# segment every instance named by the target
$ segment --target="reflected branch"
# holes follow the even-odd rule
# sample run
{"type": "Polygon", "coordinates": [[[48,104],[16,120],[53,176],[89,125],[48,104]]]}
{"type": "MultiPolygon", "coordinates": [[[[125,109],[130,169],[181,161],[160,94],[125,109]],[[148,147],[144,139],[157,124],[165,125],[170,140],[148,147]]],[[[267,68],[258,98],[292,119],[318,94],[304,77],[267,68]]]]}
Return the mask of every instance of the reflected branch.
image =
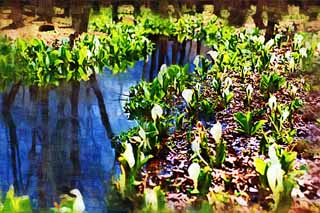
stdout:
{"type": "Polygon", "coordinates": [[[21,161],[19,153],[19,146],[16,128],[16,125],[11,114],[10,109],[20,88],[20,84],[18,83],[19,84],[14,84],[9,92],[3,95],[3,103],[2,114],[6,125],[9,130],[9,138],[11,157],[11,167],[12,165],[14,187],[16,191],[20,191],[22,186],[21,171],[21,161]],[[20,176],[20,180],[19,182],[19,178],[20,176]]]}
{"type": "Polygon", "coordinates": [[[97,75],[93,74],[90,79],[91,88],[93,89],[94,93],[95,94],[98,101],[98,104],[102,121],[103,124],[106,130],[107,136],[111,139],[114,135],[113,131],[112,130],[108,114],[107,115],[106,107],[104,101],[103,95],[100,88],[96,78],[96,76],[97,75]]]}

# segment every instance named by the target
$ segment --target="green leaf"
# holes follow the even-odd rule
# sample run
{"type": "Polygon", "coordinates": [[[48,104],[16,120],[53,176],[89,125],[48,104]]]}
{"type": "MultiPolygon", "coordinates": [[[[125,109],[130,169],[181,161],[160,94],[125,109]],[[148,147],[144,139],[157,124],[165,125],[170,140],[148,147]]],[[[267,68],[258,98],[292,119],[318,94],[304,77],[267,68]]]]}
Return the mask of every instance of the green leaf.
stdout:
{"type": "Polygon", "coordinates": [[[259,174],[263,176],[264,175],[266,174],[267,165],[264,160],[263,160],[260,158],[255,158],[254,163],[256,170],[259,174]]]}
{"type": "Polygon", "coordinates": [[[10,186],[9,191],[7,192],[3,208],[3,212],[8,212],[25,213],[32,212],[32,210],[30,200],[28,196],[15,197],[14,190],[13,186],[10,186]]]}
{"type": "Polygon", "coordinates": [[[84,59],[86,58],[87,54],[87,47],[85,46],[81,48],[79,52],[79,57],[78,61],[79,65],[83,65],[84,59]]]}
{"type": "Polygon", "coordinates": [[[84,71],[82,67],[79,67],[78,69],[78,73],[79,73],[82,80],[87,81],[89,80],[89,77],[88,76],[84,71]]]}
{"type": "Polygon", "coordinates": [[[221,167],[225,160],[226,156],[226,143],[221,141],[217,146],[216,149],[216,164],[217,168],[221,168],[221,167]]]}
{"type": "Polygon", "coordinates": [[[251,134],[254,134],[264,126],[264,124],[268,121],[264,120],[259,120],[261,121],[256,122],[251,132],[253,133],[251,134]]]}

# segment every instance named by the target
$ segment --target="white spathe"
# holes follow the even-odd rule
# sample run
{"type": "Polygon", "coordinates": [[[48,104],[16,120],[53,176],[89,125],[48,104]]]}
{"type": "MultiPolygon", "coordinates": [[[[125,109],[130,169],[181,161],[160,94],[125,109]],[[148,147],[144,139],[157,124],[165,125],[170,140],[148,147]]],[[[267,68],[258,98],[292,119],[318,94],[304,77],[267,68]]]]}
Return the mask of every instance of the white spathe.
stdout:
{"type": "Polygon", "coordinates": [[[193,94],[193,90],[191,89],[186,89],[182,92],[182,96],[187,103],[188,104],[191,102],[193,94]]]}
{"type": "Polygon", "coordinates": [[[268,105],[272,111],[276,109],[277,105],[277,101],[276,97],[272,95],[269,99],[268,101],[268,105]]]}
{"type": "Polygon", "coordinates": [[[133,150],[131,143],[126,143],[126,147],[125,151],[122,155],[127,162],[130,168],[132,168],[135,164],[135,160],[133,150]]]}
{"type": "Polygon", "coordinates": [[[216,143],[219,143],[221,139],[222,135],[222,126],[220,122],[219,121],[210,129],[210,133],[213,137],[216,143]]]}
{"type": "Polygon", "coordinates": [[[76,198],[73,205],[73,213],[83,213],[85,210],[85,206],[81,192],[77,189],[74,189],[69,192],[77,197],[76,198]]]}
{"type": "Polygon", "coordinates": [[[151,115],[153,120],[155,121],[163,115],[163,110],[161,106],[157,104],[155,104],[151,111],[151,115]]]}
{"type": "Polygon", "coordinates": [[[189,166],[188,171],[189,176],[193,181],[194,185],[194,189],[193,191],[194,193],[198,193],[199,192],[197,188],[198,188],[198,178],[200,174],[201,169],[199,164],[197,163],[193,163],[189,166]]]}

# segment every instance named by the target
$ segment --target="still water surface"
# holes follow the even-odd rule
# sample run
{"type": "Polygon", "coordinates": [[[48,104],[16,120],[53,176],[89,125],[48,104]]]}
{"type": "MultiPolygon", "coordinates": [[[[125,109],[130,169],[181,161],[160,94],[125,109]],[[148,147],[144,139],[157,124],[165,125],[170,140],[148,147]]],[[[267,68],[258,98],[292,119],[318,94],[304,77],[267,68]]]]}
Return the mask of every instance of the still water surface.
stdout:
{"type": "MultiPolygon", "coordinates": [[[[34,208],[45,208],[52,207],[54,201],[58,201],[59,195],[69,188],[78,188],[82,192],[86,206],[87,212],[105,212],[107,208],[105,200],[107,192],[110,188],[110,182],[115,163],[115,153],[111,145],[111,137],[135,125],[135,121],[129,121],[123,109],[124,104],[129,92],[129,88],[137,83],[143,78],[148,78],[152,66],[158,71],[159,63],[157,58],[153,63],[150,59],[146,64],[141,61],[124,73],[113,75],[110,70],[105,69],[103,74],[99,75],[96,82],[81,82],[80,87],[70,84],[64,84],[47,92],[42,90],[36,93],[28,87],[20,87],[9,112],[4,112],[3,107],[4,94],[0,94],[0,156],[0,191],[6,192],[12,183],[18,194],[26,194],[30,196],[34,208]]],[[[192,61],[196,53],[196,45],[194,44],[189,55],[190,44],[188,44],[184,63],[192,61]]],[[[168,42],[167,55],[165,62],[169,64],[172,62],[172,42],[168,42]]],[[[159,54],[159,50],[155,54],[159,54]]]]}

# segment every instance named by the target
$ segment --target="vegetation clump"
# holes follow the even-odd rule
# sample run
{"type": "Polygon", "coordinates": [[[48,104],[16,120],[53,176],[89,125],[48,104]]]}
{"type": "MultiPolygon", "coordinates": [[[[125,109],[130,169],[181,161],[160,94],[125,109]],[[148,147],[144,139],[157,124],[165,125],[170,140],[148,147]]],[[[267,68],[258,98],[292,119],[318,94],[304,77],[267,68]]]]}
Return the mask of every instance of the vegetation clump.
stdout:
{"type": "MultiPolygon", "coordinates": [[[[305,47],[301,39],[297,45],[297,40],[283,35],[280,43],[275,39],[265,42],[259,31],[238,31],[228,26],[216,27],[208,24],[205,32],[206,44],[211,48],[206,57],[198,56],[194,61],[194,72],[188,72],[188,64],[184,67],[176,65],[162,67],[153,82],[143,81],[131,88],[130,96],[125,108],[130,118],[138,121],[138,126],[115,138],[114,144],[118,153],[121,170],[120,178],[115,186],[121,197],[135,202],[141,208],[150,190],[160,190],[166,197],[153,195],[156,202],[167,202],[167,206],[174,205],[176,209],[185,208],[187,203],[203,203],[202,208],[221,210],[221,204],[231,204],[232,208],[245,207],[272,210],[290,208],[292,199],[291,194],[299,189],[298,179],[306,172],[298,167],[298,158],[302,157],[290,148],[303,136],[299,135],[300,129],[300,112],[306,91],[304,81],[297,78],[292,78],[292,73],[302,69],[305,60],[310,60],[314,51],[314,47],[301,51],[305,47]],[[292,92],[293,87],[300,89],[292,92]],[[134,162],[139,162],[136,167],[134,162]]],[[[230,207],[223,205],[224,211],[230,207]]]]}

